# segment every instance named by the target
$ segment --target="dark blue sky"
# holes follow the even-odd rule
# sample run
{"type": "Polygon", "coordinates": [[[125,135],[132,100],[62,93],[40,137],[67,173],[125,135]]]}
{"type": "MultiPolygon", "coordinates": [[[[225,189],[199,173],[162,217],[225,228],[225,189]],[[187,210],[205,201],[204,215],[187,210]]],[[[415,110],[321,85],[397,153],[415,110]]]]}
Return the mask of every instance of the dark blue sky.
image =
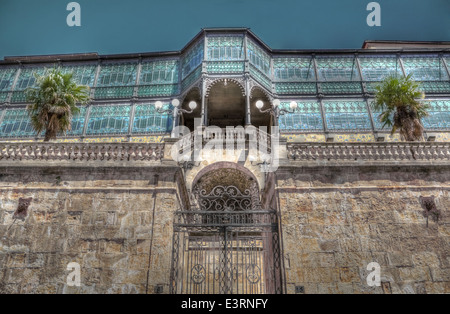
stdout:
{"type": "Polygon", "coordinates": [[[66,9],[67,4],[73,0],[0,0],[0,59],[7,56],[94,52],[106,54],[179,50],[204,27],[248,27],[267,44],[275,49],[360,48],[365,39],[444,41],[450,41],[450,0],[378,0],[382,10],[381,27],[370,27],[365,23],[369,12],[365,10],[370,0],[153,0],[74,0],[81,5],[81,27],[69,28],[66,23],[66,18],[69,13],[66,9]]]}

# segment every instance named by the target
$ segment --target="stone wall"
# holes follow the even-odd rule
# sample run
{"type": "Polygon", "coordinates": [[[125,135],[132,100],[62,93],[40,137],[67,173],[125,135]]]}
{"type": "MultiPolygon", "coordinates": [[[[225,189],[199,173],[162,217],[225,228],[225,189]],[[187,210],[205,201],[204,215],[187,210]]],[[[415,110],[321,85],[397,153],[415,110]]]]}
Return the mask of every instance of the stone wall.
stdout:
{"type": "Polygon", "coordinates": [[[281,215],[285,263],[287,293],[301,292],[308,293],[450,293],[450,178],[448,165],[407,166],[372,166],[327,164],[303,167],[291,161],[277,172],[277,190],[281,215]],[[434,196],[436,207],[441,214],[437,223],[430,218],[427,226],[422,198],[434,196]],[[370,262],[377,262],[381,267],[381,287],[370,287],[366,280],[369,274],[367,267],[370,262]]]}
{"type": "Polygon", "coordinates": [[[162,285],[162,293],[168,293],[171,261],[173,213],[180,206],[179,187],[176,180],[178,168],[151,165],[133,166],[122,166],[117,162],[114,167],[101,167],[97,164],[76,165],[60,167],[52,161],[45,166],[28,163],[0,168],[0,293],[154,293],[157,286],[162,285]],[[66,278],[73,270],[68,271],[66,266],[73,261],[81,266],[81,287],[68,287],[66,278]]]}

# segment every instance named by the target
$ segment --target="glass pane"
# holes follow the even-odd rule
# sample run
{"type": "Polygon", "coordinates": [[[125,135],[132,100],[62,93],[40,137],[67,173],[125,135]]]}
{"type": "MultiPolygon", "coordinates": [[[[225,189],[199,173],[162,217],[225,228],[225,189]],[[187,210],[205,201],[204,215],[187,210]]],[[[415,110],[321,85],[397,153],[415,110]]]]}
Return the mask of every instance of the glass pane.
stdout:
{"type": "Polygon", "coordinates": [[[265,51],[250,40],[248,40],[247,43],[247,48],[248,58],[251,64],[254,66],[267,76],[269,77],[271,76],[270,67],[270,62],[271,58],[270,57],[265,51]]]}
{"type": "Polygon", "coordinates": [[[379,82],[383,81],[386,77],[396,75],[403,76],[400,63],[398,59],[394,56],[360,56],[359,60],[361,67],[362,76],[364,81],[375,82],[379,82]]]}
{"type": "Polygon", "coordinates": [[[6,91],[10,91],[17,71],[17,69],[13,68],[1,68],[0,71],[0,92],[6,91]]]}
{"type": "Polygon", "coordinates": [[[325,118],[328,129],[333,130],[371,130],[372,128],[367,106],[365,101],[326,101],[324,104],[325,118]]]}
{"type": "Polygon", "coordinates": [[[167,83],[178,83],[178,60],[168,60],[166,61],[162,61],[144,62],[142,65],[139,83],[139,85],[164,84],[167,83]]]}
{"type": "Polygon", "coordinates": [[[10,109],[6,110],[5,114],[0,126],[0,137],[30,137],[35,136],[36,132],[33,130],[27,110],[24,108],[22,109],[10,109]]]}
{"type": "MultiPolygon", "coordinates": [[[[157,112],[154,105],[148,104],[142,105],[137,105],[135,111],[135,117],[134,117],[132,133],[166,133],[171,132],[172,128],[172,115],[165,114],[161,114],[157,112]]],[[[163,105],[163,109],[166,110],[173,107],[168,103],[163,105]]]]}
{"type": "Polygon", "coordinates": [[[274,58],[273,64],[274,70],[274,79],[281,81],[294,81],[298,82],[311,81],[316,81],[313,59],[310,57],[297,57],[295,58],[274,58]]]}
{"type": "Polygon", "coordinates": [[[436,57],[408,56],[402,56],[402,59],[405,71],[407,75],[411,74],[413,79],[419,81],[437,81],[448,80],[448,76],[444,65],[442,59],[436,56],[436,57]]]}
{"type": "Polygon", "coordinates": [[[15,91],[22,91],[34,85],[35,83],[35,74],[40,75],[44,75],[45,72],[47,68],[41,67],[43,68],[24,68],[22,69],[17,82],[15,86],[15,91]]]}
{"type": "Polygon", "coordinates": [[[78,115],[73,116],[72,123],[72,130],[67,132],[68,137],[69,136],[78,136],[82,135],[85,122],[85,118],[87,109],[86,105],[81,107],[79,107],[80,111],[78,115]]]}
{"type": "Polygon", "coordinates": [[[321,81],[359,81],[360,78],[355,57],[317,57],[317,64],[319,79],[321,81]]]}
{"type": "MultiPolygon", "coordinates": [[[[312,131],[323,130],[323,126],[322,117],[320,109],[320,103],[313,101],[307,102],[303,102],[297,101],[298,106],[294,113],[290,114],[282,115],[279,121],[280,130],[295,130],[312,131]]],[[[280,108],[285,110],[292,111],[290,108],[290,102],[283,102],[280,104],[280,108]]]]}
{"type": "Polygon", "coordinates": [[[137,63],[129,63],[127,64],[118,64],[102,65],[101,68],[100,74],[98,79],[97,86],[132,86],[136,84],[136,79],[137,63]]]}
{"type": "Polygon", "coordinates": [[[434,100],[429,102],[431,108],[429,111],[429,116],[422,119],[423,124],[426,129],[450,129],[450,100],[434,100]]]}
{"type": "Polygon", "coordinates": [[[202,63],[204,56],[204,42],[202,39],[202,41],[198,43],[186,53],[183,57],[181,62],[182,70],[182,79],[183,79],[190,73],[194,70],[202,63]]]}
{"type": "Polygon", "coordinates": [[[93,106],[91,110],[86,134],[124,134],[128,133],[129,119],[130,121],[131,105],[111,105],[109,106],[93,106]]]}
{"type": "Polygon", "coordinates": [[[229,36],[215,36],[213,37],[208,37],[207,46],[207,58],[214,61],[219,60],[231,60],[229,61],[238,60],[244,60],[244,42],[243,37],[229,36]]]}
{"type": "Polygon", "coordinates": [[[72,72],[73,74],[73,79],[77,84],[81,85],[85,85],[91,87],[94,85],[95,78],[97,67],[96,65],[83,65],[79,66],[65,66],[62,68],[62,72],[65,73],[72,72]]]}

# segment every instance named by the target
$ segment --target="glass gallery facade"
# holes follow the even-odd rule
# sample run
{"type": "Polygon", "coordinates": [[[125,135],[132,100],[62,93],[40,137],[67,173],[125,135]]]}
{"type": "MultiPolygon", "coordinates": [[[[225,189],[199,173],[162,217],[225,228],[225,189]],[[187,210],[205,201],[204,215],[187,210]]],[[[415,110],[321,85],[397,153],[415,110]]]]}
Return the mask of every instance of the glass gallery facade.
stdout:
{"type": "Polygon", "coordinates": [[[295,112],[280,117],[279,124],[282,135],[290,141],[375,141],[379,140],[396,141],[398,136],[390,137],[379,121],[379,113],[373,110],[372,102],[376,85],[388,75],[411,76],[414,80],[419,81],[431,107],[430,115],[422,121],[428,138],[432,137],[437,141],[450,141],[450,119],[450,49],[436,45],[425,48],[337,50],[294,50],[284,51],[271,49],[247,29],[204,29],[180,51],[104,56],[93,54],[8,58],[0,62],[0,141],[31,141],[37,139],[27,116],[25,90],[35,83],[35,74],[42,74],[48,69],[59,67],[64,71],[73,72],[76,81],[91,88],[92,102],[74,118],[72,130],[57,140],[73,142],[159,142],[171,133],[174,123],[172,115],[155,110],[155,102],[162,101],[165,109],[170,109],[173,99],[178,99],[186,110],[190,101],[195,101],[200,105],[193,113],[182,116],[179,122],[193,129],[193,118],[200,118],[204,125],[232,126],[252,124],[258,126],[275,123],[255,109],[255,101],[262,100],[267,108],[274,99],[279,99],[283,108],[288,109],[291,101],[299,103],[295,112]]]}

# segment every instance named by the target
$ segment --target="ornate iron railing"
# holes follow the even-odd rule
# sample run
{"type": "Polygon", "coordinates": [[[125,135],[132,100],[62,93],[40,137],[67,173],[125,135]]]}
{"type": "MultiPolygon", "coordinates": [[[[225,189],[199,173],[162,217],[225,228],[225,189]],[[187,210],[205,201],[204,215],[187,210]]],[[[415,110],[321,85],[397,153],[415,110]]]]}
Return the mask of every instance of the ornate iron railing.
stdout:
{"type": "Polygon", "coordinates": [[[450,143],[424,142],[401,142],[399,143],[287,143],[287,150],[288,159],[300,161],[340,160],[347,161],[357,160],[368,161],[374,161],[378,160],[383,161],[412,161],[423,160],[450,161],[450,143]]]}
{"type": "Polygon", "coordinates": [[[59,161],[63,160],[72,161],[157,161],[162,159],[164,155],[164,144],[112,143],[52,143],[0,143],[0,161],[20,161],[25,160],[48,161],[59,161]]]}

